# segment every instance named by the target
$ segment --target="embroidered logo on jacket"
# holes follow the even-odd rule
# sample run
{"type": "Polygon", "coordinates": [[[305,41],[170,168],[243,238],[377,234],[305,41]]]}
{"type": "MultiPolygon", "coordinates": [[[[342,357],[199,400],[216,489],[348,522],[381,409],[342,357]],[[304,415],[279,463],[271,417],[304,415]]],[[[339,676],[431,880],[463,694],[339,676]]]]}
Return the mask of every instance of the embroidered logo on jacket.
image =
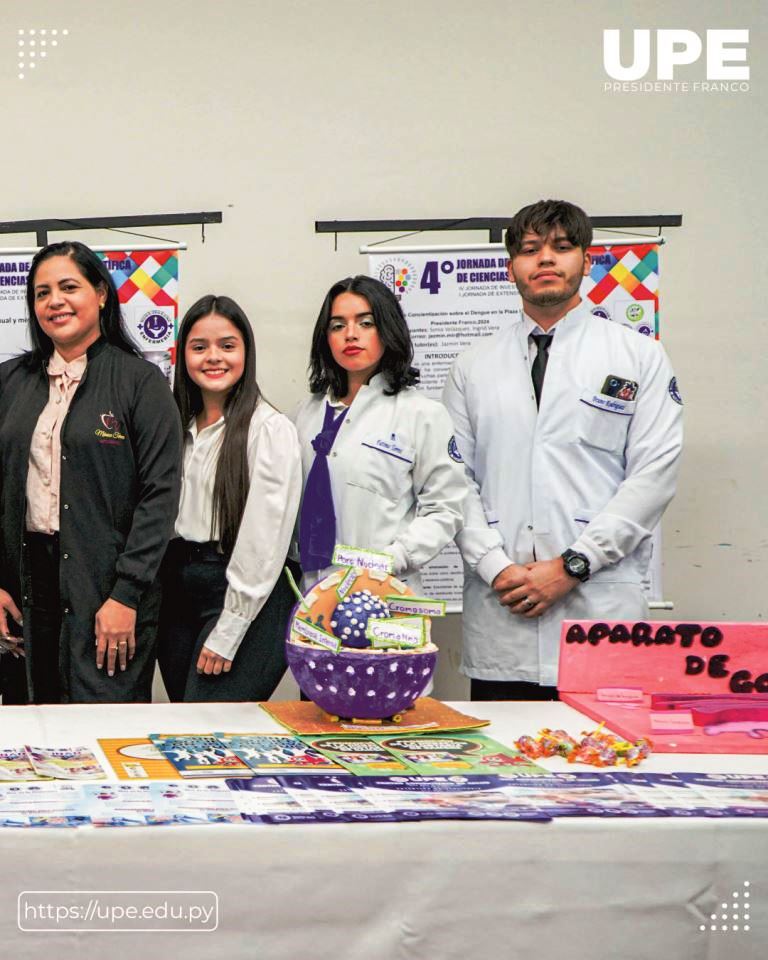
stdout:
{"type": "Polygon", "coordinates": [[[452,436],[449,441],[448,446],[448,451],[450,458],[459,463],[463,463],[464,462],[458,447],[455,436],[452,436]]]}
{"type": "Polygon", "coordinates": [[[111,411],[101,415],[100,420],[103,427],[96,429],[95,433],[99,443],[106,444],[118,444],[126,439],[119,420],[111,411]]]}
{"type": "Polygon", "coordinates": [[[676,377],[673,377],[670,381],[668,389],[671,397],[674,401],[680,405],[683,405],[683,401],[679,389],[676,377]]]}

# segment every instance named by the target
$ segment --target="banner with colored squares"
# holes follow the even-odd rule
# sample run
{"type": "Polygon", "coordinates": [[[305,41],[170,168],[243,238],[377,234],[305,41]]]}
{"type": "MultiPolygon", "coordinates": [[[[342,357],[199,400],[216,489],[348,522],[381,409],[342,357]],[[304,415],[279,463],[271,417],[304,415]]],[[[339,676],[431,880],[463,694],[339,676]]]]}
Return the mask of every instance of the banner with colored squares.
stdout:
{"type": "Polygon", "coordinates": [[[629,327],[644,335],[659,339],[659,248],[657,243],[600,244],[591,247],[592,264],[590,274],[582,281],[581,292],[585,299],[593,303],[592,313],[602,316],[629,327]]]}
{"type": "MultiPolygon", "coordinates": [[[[91,248],[102,258],[116,285],[127,331],[148,360],[158,364],[170,381],[174,359],[179,297],[179,248],[132,250],[91,248]]],[[[32,258],[31,251],[0,250],[0,362],[30,349],[25,298],[27,278],[32,258]]]]}
{"type": "Polygon", "coordinates": [[[130,332],[146,354],[170,352],[173,360],[178,313],[179,281],[179,258],[177,249],[155,249],[151,250],[114,250],[98,251],[98,255],[103,259],[116,285],[124,317],[130,332]]]}

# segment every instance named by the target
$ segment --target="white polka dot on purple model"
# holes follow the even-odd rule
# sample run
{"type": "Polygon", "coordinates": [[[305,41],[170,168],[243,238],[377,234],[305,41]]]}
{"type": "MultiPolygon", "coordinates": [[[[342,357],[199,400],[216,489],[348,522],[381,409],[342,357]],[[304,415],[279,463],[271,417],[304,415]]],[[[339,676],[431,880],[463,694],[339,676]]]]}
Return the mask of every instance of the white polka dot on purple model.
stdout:
{"type": "Polygon", "coordinates": [[[361,648],[370,647],[370,642],[366,637],[366,628],[369,620],[387,618],[391,616],[388,605],[366,589],[352,594],[340,602],[336,607],[332,615],[330,624],[332,631],[341,641],[342,645],[348,647],[361,648]]]}

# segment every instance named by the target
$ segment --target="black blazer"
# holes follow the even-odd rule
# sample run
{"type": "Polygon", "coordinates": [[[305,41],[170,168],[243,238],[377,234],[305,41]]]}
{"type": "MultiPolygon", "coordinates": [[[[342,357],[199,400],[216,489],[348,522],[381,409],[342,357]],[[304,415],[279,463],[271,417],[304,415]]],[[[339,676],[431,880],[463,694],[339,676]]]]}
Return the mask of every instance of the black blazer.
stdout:
{"type": "MultiPolygon", "coordinates": [[[[69,702],[146,701],[150,700],[159,596],[155,578],[176,518],[180,488],[182,433],[179,415],[168,385],[157,367],[100,339],[87,350],[87,368],[74,396],[61,432],[60,540],[60,590],[62,609],[60,660],[62,687],[69,702]],[[136,655],[124,673],[118,670],[113,678],[95,668],[94,614],[109,596],[137,610],[136,655]]],[[[9,592],[24,614],[28,675],[34,653],[34,638],[27,635],[30,586],[24,563],[26,492],[30,444],[37,421],[50,396],[47,371],[28,354],[0,364],[0,586],[9,592]]]]}

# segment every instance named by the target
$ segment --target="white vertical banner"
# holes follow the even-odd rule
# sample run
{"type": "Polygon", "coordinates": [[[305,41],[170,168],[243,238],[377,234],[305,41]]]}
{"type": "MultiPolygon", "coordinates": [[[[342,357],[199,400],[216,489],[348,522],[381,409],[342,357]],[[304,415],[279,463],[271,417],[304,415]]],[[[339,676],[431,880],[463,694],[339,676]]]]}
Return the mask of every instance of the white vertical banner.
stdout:
{"type": "Polygon", "coordinates": [[[370,275],[386,283],[399,299],[411,332],[416,364],[421,373],[421,387],[428,395],[439,399],[445,378],[456,356],[481,337],[497,334],[507,322],[521,315],[521,302],[515,286],[507,280],[506,267],[508,259],[503,245],[478,245],[459,248],[445,247],[376,250],[368,247],[370,275]]]}
{"type": "Polygon", "coordinates": [[[0,256],[0,363],[31,348],[28,337],[25,294],[27,277],[31,261],[35,251],[20,253],[12,251],[1,251],[0,256]]]}
{"type": "MultiPolygon", "coordinates": [[[[522,315],[522,302],[515,285],[507,277],[508,258],[504,244],[479,244],[462,246],[406,247],[363,247],[360,252],[368,255],[368,273],[386,284],[398,297],[410,330],[414,348],[414,363],[421,373],[420,387],[430,396],[439,400],[445,378],[456,356],[482,337],[491,336],[522,315]]],[[[593,270],[583,281],[582,296],[594,304],[592,312],[632,327],[641,335],[658,335],[658,244],[655,238],[638,238],[637,242],[623,238],[616,243],[604,242],[589,249],[593,256],[593,270]],[[623,301],[636,305],[631,310],[623,301]],[[638,309],[636,301],[646,305],[638,309]]],[[[448,612],[461,612],[463,569],[458,549],[452,544],[421,571],[426,594],[446,600],[448,612]]],[[[651,601],[661,599],[661,528],[653,533],[652,558],[644,588],[651,601]]]]}
{"type": "MultiPolygon", "coordinates": [[[[506,272],[507,256],[504,246],[483,244],[461,247],[363,249],[369,256],[369,274],[388,285],[397,294],[409,326],[414,347],[414,364],[421,372],[420,386],[431,398],[440,399],[444,381],[455,358],[479,338],[495,334],[511,321],[521,315],[521,300],[514,285],[509,282],[506,272]]],[[[451,543],[440,555],[423,568],[421,577],[427,595],[445,599],[448,612],[460,612],[462,608],[463,567],[458,549],[451,543]]]]}

